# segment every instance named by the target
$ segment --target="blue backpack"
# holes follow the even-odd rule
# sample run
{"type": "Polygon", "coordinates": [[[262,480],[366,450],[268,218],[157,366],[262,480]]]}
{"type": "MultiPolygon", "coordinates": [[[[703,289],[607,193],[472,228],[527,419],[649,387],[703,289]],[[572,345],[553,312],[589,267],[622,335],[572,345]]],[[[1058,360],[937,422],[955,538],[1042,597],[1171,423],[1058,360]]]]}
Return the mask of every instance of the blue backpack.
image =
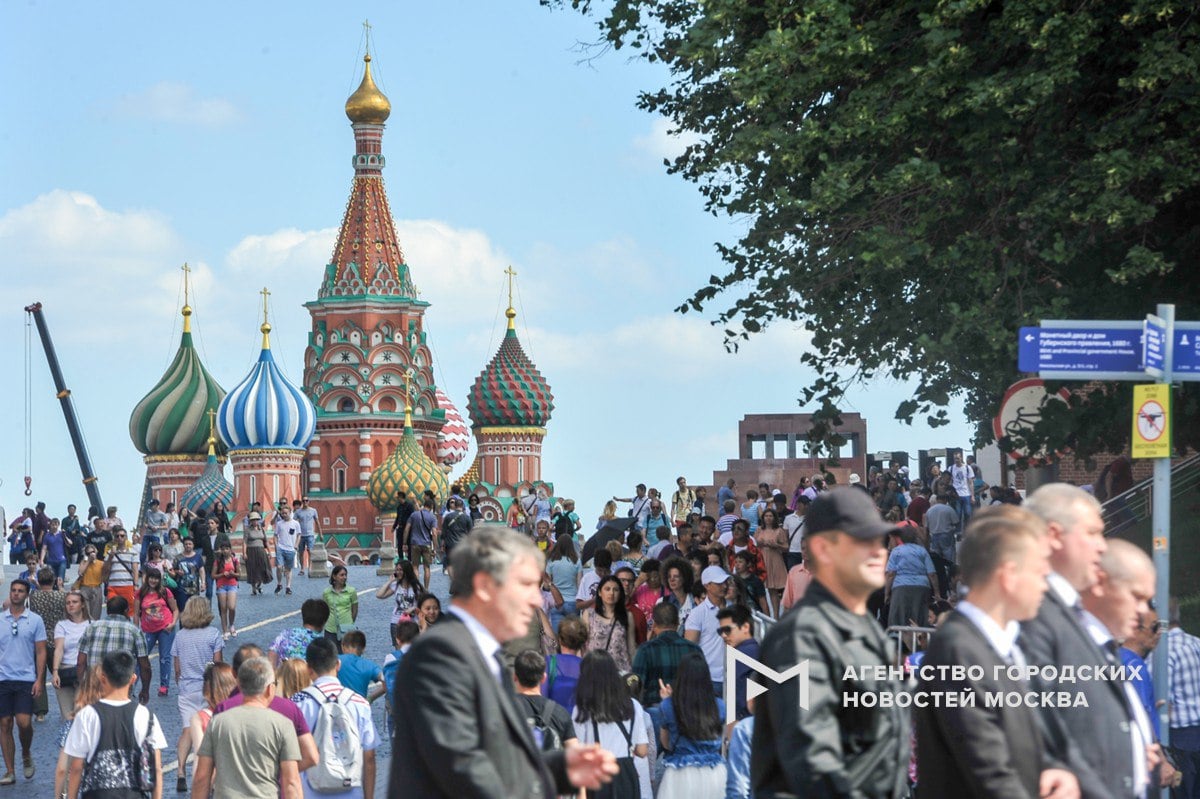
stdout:
{"type": "Polygon", "coordinates": [[[387,691],[387,696],[389,703],[394,692],[396,674],[402,658],[405,654],[400,650],[395,650],[392,654],[394,659],[383,666],[382,670],[387,691]]]}

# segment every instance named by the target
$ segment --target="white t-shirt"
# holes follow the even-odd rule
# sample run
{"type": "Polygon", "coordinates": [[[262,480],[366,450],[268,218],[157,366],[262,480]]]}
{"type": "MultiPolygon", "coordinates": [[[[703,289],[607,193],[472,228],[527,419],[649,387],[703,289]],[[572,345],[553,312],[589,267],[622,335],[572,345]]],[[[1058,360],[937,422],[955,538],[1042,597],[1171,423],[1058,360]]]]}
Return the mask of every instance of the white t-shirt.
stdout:
{"type": "Polygon", "coordinates": [[[294,519],[290,519],[286,521],[276,518],[274,526],[277,549],[283,551],[295,551],[296,541],[300,534],[300,524],[294,519]]]}
{"type": "Polygon", "coordinates": [[[720,625],[716,615],[720,609],[707,598],[694,608],[688,616],[684,626],[685,631],[699,631],[698,643],[709,666],[713,682],[724,682],[725,643],[717,631],[720,625]]]}
{"type": "MultiPolygon", "coordinates": [[[[600,746],[618,757],[628,756],[630,745],[616,722],[606,722],[597,724],[600,746]]],[[[632,699],[634,714],[633,719],[620,722],[626,733],[630,733],[633,747],[649,743],[644,709],[638,701],[632,699]]],[[[580,721],[577,714],[574,722],[578,739],[581,744],[596,743],[592,721],[580,721]]],[[[635,758],[635,763],[642,758],[635,758]]]]}
{"type": "Polygon", "coordinates": [[[602,578],[592,569],[582,575],[576,593],[576,599],[586,601],[594,599],[596,590],[602,578]]]}
{"type": "Polygon", "coordinates": [[[78,648],[79,642],[90,622],[86,620],[78,622],[73,622],[66,618],[57,622],[53,632],[54,640],[63,639],[63,645],[61,663],[63,667],[72,667],[76,665],[78,658],[78,648]]]}
{"type": "MultiPolygon", "coordinates": [[[[78,711],[70,728],[63,750],[69,756],[89,761],[94,757],[100,734],[100,717],[92,706],[85,706],[78,711]]],[[[144,706],[139,705],[135,711],[134,722],[134,729],[138,745],[144,742],[150,723],[150,711],[144,706]]],[[[161,725],[156,719],[150,741],[153,748],[159,750],[165,750],[167,745],[161,725]]],[[[115,701],[101,698],[100,702],[115,708],[123,707],[133,700],[115,701]]]]}
{"type": "Polygon", "coordinates": [[[966,465],[961,466],[955,465],[950,468],[952,483],[957,495],[961,497],[971,497],[973,493],[973,487],[974,473],[970,466],[966,465]]]}
{"type": "Polygon", "coordinates": [[[802,551],[801,544],[804,534],[804,517],[796,513],[792,513],[785,517],[782,525],[789,538],[789,552],[798,553],[802,551]]]}

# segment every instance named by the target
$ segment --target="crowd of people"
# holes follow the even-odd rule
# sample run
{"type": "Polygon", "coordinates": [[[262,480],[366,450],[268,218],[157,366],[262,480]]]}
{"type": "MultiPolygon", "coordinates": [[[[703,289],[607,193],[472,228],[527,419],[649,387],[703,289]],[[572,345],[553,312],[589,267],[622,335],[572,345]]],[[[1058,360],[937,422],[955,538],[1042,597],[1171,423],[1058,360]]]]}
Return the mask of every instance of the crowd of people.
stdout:
{"type": "Polygon", "coordinates": [[[20,743],[24,779],[33,779],[31,719],[46,717],[49,679],[63,720],[54,796],[162,796],[161,752],[169,745],[147,704],[153,679],[149,653],[159,651],[159,697],[175,688],[181,719],[176,790],[194,796],[372,796],[377,779],[389,781],[388,795],[595,795],[624,799],[807,796],[916,796],[1143,797],[1162,784],[1185,796],[1200,795],[1200,640],[1183,632],[1170,610],[1171,748],[1160,747],[1159,710],[1144,664],[1167,624],[1148,604],[1154,592],[1154,565],[1136,546],[1106,538],[1096,498],[1064,483],[1045,486],[1027,498],[986,485],[977,466],[959,455],[947,469],[911,479],[903,467],[873,470],[839,488],[826,473],[804,479],[790,492],[763,483],[739,493],[732,480],[718,489],[714,504],[681,476],[670,499],[643,484],[610,502],[587,532],[572,501],[519,497],[516,530],[482,524],[474,496],[403,498],[393,533],[401,557],[375,596],[389,607],[391,646],[382,662],[370,657],[345,563],[334,564],[325,593],[300,604],[300,622],[263,647],[244,642],[226,665],[224,647],[237,636],[237,598],[244,581],[256,596],[271,582],[290,593],[292,571],[307,569],[319,524],[306,499],[247,510],[236,542],[229,512],[220,506],[177,517],[153,504],[132,536],[116,512],[49,519],[39,504],[10,525],[10,541],[27,571],[11,583],[5,610],[13,635],[0,637],[0,786],[17,782],[16,743],[20,743]],[[429,591],[431,570],[439,565],[450,575],[450,605],[429,591]],[[375,751],[384,734],[392,741],[391,775],[376,775],[375,751]],[[376,730],[370,703],[384,699],[385,729],[376,730]]]}

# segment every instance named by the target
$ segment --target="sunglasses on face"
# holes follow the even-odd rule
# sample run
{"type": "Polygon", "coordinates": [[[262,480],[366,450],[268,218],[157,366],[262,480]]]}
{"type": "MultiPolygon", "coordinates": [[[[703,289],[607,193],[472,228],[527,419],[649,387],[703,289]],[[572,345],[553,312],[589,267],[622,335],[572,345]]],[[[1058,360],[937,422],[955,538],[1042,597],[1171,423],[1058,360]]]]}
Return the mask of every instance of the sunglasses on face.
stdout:
{"type": "Polygon", "coordinates": [[[720,636],[726,636],[731,634],[733,630],[733,626],[720,626],[717,631],[720,636]]]}

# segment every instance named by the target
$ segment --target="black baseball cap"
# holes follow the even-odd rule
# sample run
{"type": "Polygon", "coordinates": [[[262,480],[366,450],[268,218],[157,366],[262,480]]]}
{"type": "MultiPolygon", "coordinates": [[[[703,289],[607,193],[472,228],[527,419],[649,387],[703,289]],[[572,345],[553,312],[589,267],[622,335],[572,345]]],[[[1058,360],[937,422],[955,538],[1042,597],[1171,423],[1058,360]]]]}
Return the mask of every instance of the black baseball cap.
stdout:
{"type": "Polygon", "coordinates": [[[838,487],[817,497],[810,505],[805,516],[806,535],[836,530],[844,532],[855,538],[866,540],[882,538],[896,531],[899,527],[882,519],[869,494],[859,489],[847,487],[838,487]]]}

